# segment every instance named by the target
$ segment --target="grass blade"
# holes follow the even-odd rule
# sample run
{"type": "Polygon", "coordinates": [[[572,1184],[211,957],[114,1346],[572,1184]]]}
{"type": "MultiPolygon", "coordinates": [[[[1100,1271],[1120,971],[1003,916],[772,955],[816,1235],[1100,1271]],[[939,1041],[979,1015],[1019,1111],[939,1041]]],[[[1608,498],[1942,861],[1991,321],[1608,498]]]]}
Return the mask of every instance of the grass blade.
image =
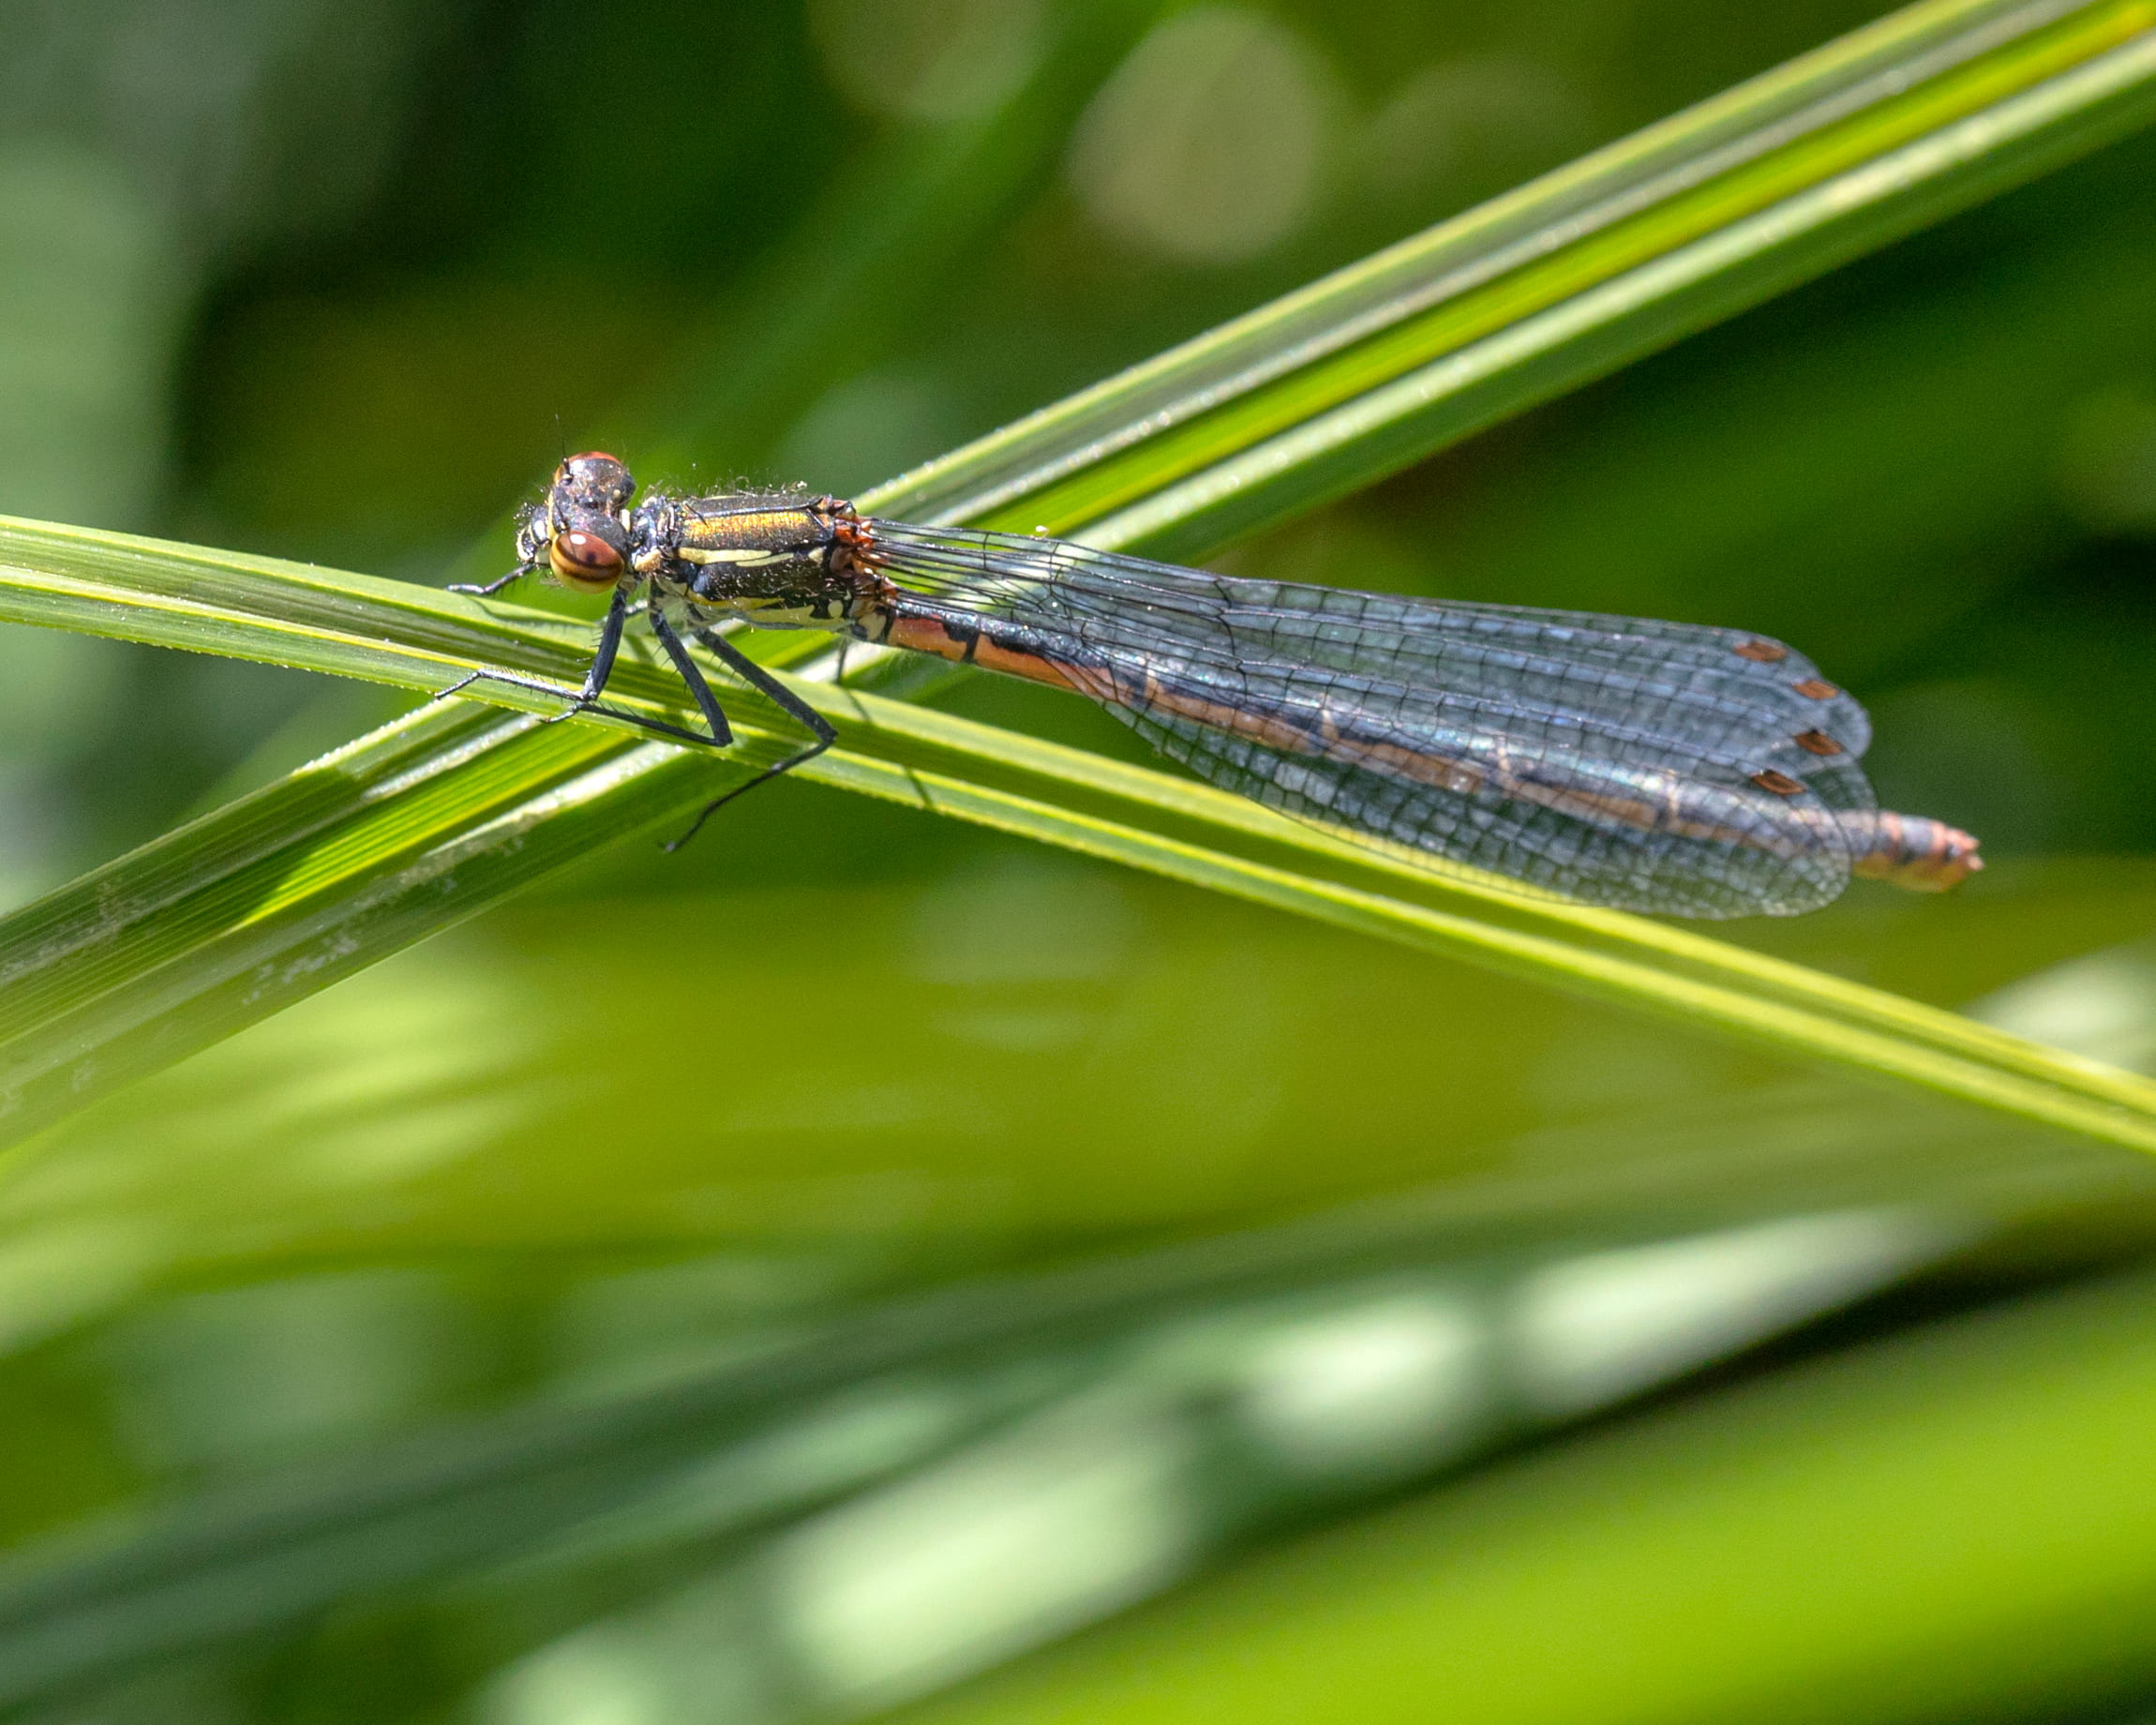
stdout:
{"type": "MultiPolygon", "coordinates": [[[[771,1344],[663,1384],[520,1406],[289,1477],[215,1487],[110,1542],[47,1546],[0,1570],[0,1705],[17,1707],[149,1659],[231,1645],[363,1596],[481,1577],[506,1559],[532,1574],[574,1575],[628,1545],[651,1552],[653,1522],[678,1539],[747,1541],[1074,1398],[1129,1391],[1136,1372],[1154,1388],[1137,1402],[1222,1407],[1223,1365],[1265,1335],[1379,1285],[1460,1289],[1515,1288],[1567,1252],[1524,1241],[1496,1252],[1434,1193],[1413,1196],[1191,1245],[1113,1254],[1050,1274],[1002,1277],[865,1303],[771,1337],[771,1344]],[[832,1400],[892,1380],[934,1386],[940,1418],[866,1444],[851,1468],[772,1468],[770,1457],[803,1448],[832,1418],[832,1400]],[[690,1492],[701,1509],[684,1535],[663,1508],[690,1492]],[[1235,1336],[1202,1352],[1187,1345],[1193,1324],[1235,1336]]],[[[1520,1434],[1571,1423],[1600,1409],[1509,1407],[1498,1396],[1491,1417],[1405,1464],[1350,1478],[1276,1478],[1260,1468],[1219,1506],[1215,1547],[1316,1509],[1395,1491],[1405,1478],[1443,1471],[1520,1434]]],[[[1877,1210],[1854,1213],[1909,1254],[1903,1269],[1953,1252],[1974,1229],[1877,1210]]],[[[1916,1123],[1890,1113],[1864,1129],[1882,1140],[1916,1123]]],[[[1509,1351],[1502,1341],[1490,1349],[1493,1377],[1509,1351]]]]}
{"type": "Polygon", "coordinates": [[[2156,115],[2156,8],[2147,1],[1937,0],[1907,9],[1323,280],[895,481],[864,501],[884,515],[1054,532],[1179,559],[1202,555],[1234,536],[1351,491],[1523,408],[1588,381],[2133,129],[2156,115]]]}
{"type": "Polygon", "coordinates": [[[7,922],[0,970],[0,1132],[16,1137],[133,1078],[163,1067],[505,895],[619,831],[637,811],[637,795],[660,799],[646,819],[667,816],[666,776],[641,769],[687,759],[589,726],[560,726],[457,702],[423,710],[53,892],[7,922]],[[639,762],[639,749],[667,761],[639,762]]]}
{"type": "MultiPolygon", "coordinates": [[[[466,915],[609,838],[682,816],[790,744],[770,716],[745,705],[740,751],[723,759],[636,740],[633,730],[484,716],[463,702],[427,709],[0,922],[0,1074],[9,1132],[19,1134],[466,915]]],[[[794,686],[841,727],[842,745],[804,770],[817,781],[921,807],[1736,1036],[1763,1046],[1899,1080],[2068,1131],[2156,1151],[2156,1086],[1914,1003],[1646,920],[1539,897],[1495,878],[1349,845],[1211,788],[867,693],[802,681],[794,686]]],[[[22,621],[41,607],[100,607],[105,628],[178,645],[214,638],[223,650],[426,689],[488,652],[543,678],[572,684],[587,653],[579,631],[450,595],[317,570],[305,572],[78,530],[49,530],[53,560],[70,570],[57,597],[21,562],[0,572],[0,618],[22,621]]],[[[653,666],[625,667],[623,702],[673,713],[680,691],[653,666]]],[[[542,693],[481,684],[472,692],[513,707],[547,705],[542,693]]],[[[3,542],[14,560],[36,556],[39,530],[17,523],[3,542]]]]}
{"type": "MultiPolygon", "coordinates": [[[[1096,540],[1206,548],[1228,533],[1395,468],[1442,442],[2096,142],[2146,115],[2156,82],[2156,3],[1921,5],[882,489],[865,502],[891,513],[1050,523],[1096,540]]],[[[447,710],[408,720],[112,865],[0,925],[0,972],[22,1008],[1,1026],[10,1132],[19,1133],[479,908],[612,835],[681,817],[784,745],[768,709],[743,702],[742,749],[726,762],[643,743],[604,719],[554,729],[447,710]]],[[[844,737],[809,776],[1063,846],[2119,1144],[2156,1149],[2156,1086],[1894,998],[1646,921],[1539,899],[1500,881],[1356,850],[1209,788],[854,691],[801,683],[844,737]]],[[[590,650],[581,626],[406,585],[116,535],[0,522],[0,616],[436,691],[489,666],[574,687],[590,650]]],[[[648,659],[627,655],[609,698],[645,714],[679,716],[680,687],[648,659]]],[[[473,695],[527,712],[557,706],[546,692],[484,683],[473,695]]],[[[801,636],[775,641],[773,663],[821,650],[801,636]]]]}

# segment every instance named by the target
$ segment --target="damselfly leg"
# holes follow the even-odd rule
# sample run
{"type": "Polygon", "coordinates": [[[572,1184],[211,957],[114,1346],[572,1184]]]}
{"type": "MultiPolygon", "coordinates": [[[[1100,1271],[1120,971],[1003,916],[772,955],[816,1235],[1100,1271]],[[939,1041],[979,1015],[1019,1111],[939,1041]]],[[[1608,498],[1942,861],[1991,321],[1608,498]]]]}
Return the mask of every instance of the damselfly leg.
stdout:
{"type": "MultiPolygon", "coordinates": [[[[600,698],[611,679],[628,619],[633,612],[628,586],[614,587],[592,660],[581,688],[575,693],[545,680],[487,668],[476,669],[431,697],[432,701],[445,699],[478,682],[494,682],[556,696],[565,701],[562,709],[541,722],[552,725],[588,711],[626,722],[655,736],[723,748],[732,742],[731,730],[708,686],[683,656],[679,641],[665,627],[663,618],[655,608],[650,612],[654,629],[691,690],[711,729],[708,735],[605,705],[600,698]]],[[[447,590],[483,596],[496,592],[537,567],[529,562],[488,584],[454,584],[447,590]]]]}
{"type": "Polygon", "coordinates": [[[702,713],[710,729],[711,742],[718,746],[728,746],[734,741],[731,728],[707,681],[660,608],[654,605],[650,611],[651,626],[702,713]]]}
{"type": "MultiPolygon", "coordinates": [[[[497,682],[558,697],[565,705],[543,723],[554,724],[586,712],[623,720],[651,734],[716,748],[731,746],[735,736],[722,705],[655,595],[640,606],[631,605],[632,581],[615,584],[582,688],[574,692],[541,679],[490,669],[475,670],[432,698],[448,698],[479,681],[497,682]],[[601,699],[613,676],[629,618],[639,610],[647,614],[652,632],[690,694],[708,729],[702,734],[605,705],[601,699]]],[[[687,842],[719,808],[748,791],[796,768],[831,747],[837,733],[816,711],[702,621],[692,622],[690,633],[745,682],[811,733],[810,744],[712,801],[701,810],[688,830],[664,848],[670,852],[687,842]]],[[[455,584],[449,590],[484,597],[495,594],[541,565],[531,560],[488,584],[455,584]]]]}
{"type": "Polygon", "coordinates": [[[779,777],[816,758],[835,743],[838,734],[827,720],[713,629],[698,624],[693,631],[699,642],[727,664],[729,668],[812,733],[814,740],[808,747],[779,762],[708,803],[686,831],[663,848],[669,853],[687,844],[718,809],[756,788],[779,777]]]}
{"type": "Polygon", "coordinates": [[[527,562],[519,565],[503,576],[490,582],[480,584],[453,583],[445,590],[478,596],[490,596],[501,592],[527,575],[536,572],[537,565],[527,562]]]}
{"type": "Polygon", "coordinates": [[[1509,877],[1529,890],[1624,909],[1707,918],[1799,914],[1832,901],[1854,875],[1939,892],[1983,867],[1974,838],[1944,823],[1879,810],[1860,764],[1872,730],[1862,706],[1784,642],[1710,625],[1363,592],[1211,574],[1034,535],[883,520],[801,489],[644,496],[618,458],[593,451],[568,458],[519,528],[520,573],[544,566],[573,591],[614,593],[591,672],[570,711],[592,709],[612,672],[632,591],[646,592],[654,632],[711,728],[709,738],[631,718],[653,733],[724,746],[733,732],[683,639],[692,638],[811,735],[812,742],[709,803],[675,849],[728,801],[814,758],[836,740],[824,718],[709,623],[724,615],[759,628],[816,629],[1055,686],[1093,699],[1199,777],[1344,837],[1509,877]]]}

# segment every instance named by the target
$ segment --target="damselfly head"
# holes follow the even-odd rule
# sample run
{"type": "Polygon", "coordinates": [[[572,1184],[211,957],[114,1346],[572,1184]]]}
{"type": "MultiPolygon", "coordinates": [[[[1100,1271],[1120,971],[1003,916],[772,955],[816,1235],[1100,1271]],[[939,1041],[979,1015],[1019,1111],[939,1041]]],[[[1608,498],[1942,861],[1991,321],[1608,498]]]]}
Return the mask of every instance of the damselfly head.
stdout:
{"type": "Polygon", "coordinates": [[[545,504],[528,515],[522,550],[528,562],[543,557],[557,580],[574,591],[602,593],[617,585],[624,573],[628,537],[623,516],[636,487],[624,463],[604,452],[588,452],[565,459],[557,470],[545,504]]]}
{"type": "Polygon", "coordinates": [[[563,520],[583,510],[619,516],[635,492],[636,483],[621,460],[605,452],[588,452],[566,458],[556,471],[549,498],[563,520]]]}

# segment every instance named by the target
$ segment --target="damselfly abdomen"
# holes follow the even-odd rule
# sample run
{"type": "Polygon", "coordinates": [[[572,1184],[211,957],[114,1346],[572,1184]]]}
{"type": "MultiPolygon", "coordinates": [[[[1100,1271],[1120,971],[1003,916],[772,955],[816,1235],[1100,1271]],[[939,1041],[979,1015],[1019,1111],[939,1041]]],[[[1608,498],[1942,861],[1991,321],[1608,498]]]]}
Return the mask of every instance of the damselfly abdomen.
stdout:
{"type": "Polygon", "coordinates": [[[1041,537],[884,521],[801,491],[645,496],[613,456],[572,457],[521,524],[518,567],[480,593],[543,568],[570,587],[613,595],[577,710],[599,702],[636,596],[710,728],[708,735],[636,720],[665,734],[725,745],[732,733],[681,636],[691,636],[809,729],[813,742],[764,777],[796,767],[835,741],[830,724],[712,627],[733,618],[759,627],[811,628],[984,668],[1086,695],[1206,780],[1354,837],[1407,847],[1600,906],[1696,917],[1801,914],[1833,901],[1853,875],[1941,892],[1983,866],[1974,838],[1938,820],[1879,810],[1859,762],[1871,739],[1864,709],[1785,644],[1742,631],[1574,612],[1418,599],[1214,575],[1041,537]]]}

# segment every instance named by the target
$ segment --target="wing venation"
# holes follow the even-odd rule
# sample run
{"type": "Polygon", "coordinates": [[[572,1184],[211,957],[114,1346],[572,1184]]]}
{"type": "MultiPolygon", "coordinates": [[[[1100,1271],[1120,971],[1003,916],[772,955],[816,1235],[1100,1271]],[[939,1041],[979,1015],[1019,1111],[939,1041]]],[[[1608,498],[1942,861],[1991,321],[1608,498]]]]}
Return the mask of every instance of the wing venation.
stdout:
{"type": "Polygon", "coordinates": [[[1871,738],[1864,709],[1783,643],[1735,630],[1584,613],[1427,600],[1212,575],[1044,539],[875,522],[880,557],[896,583],[941,611],[1007,622],[1075,668],[1081,685],[1162,752],[1212,782],[1298,817],[1394,841],[1595,904],[1698,917],[1799,913],[1830,902],[1844,887],[1875,803],[1859,762],[1871,738]]]}

